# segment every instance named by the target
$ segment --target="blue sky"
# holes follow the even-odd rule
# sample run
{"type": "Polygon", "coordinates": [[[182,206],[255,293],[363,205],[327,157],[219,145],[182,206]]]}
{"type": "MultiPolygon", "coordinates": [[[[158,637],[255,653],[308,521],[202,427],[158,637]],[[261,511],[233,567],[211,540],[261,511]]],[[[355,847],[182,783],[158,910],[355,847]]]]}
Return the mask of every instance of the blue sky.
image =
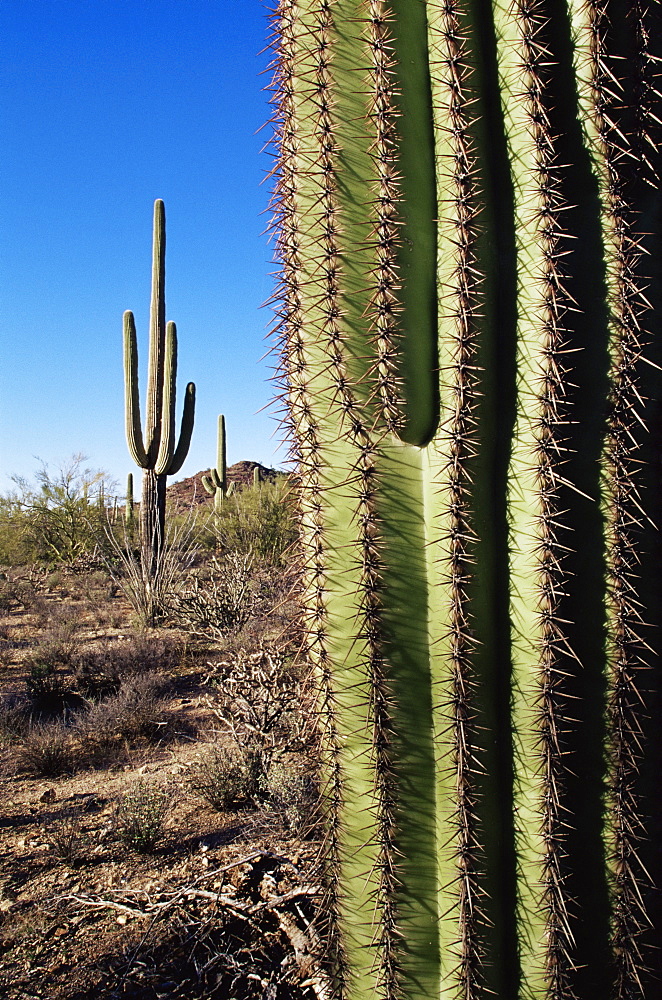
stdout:
{"type": "Polygon", "coordinates": [[[0,346],[0,491],[7,490],[12,472],[30,477],[41,459],[54,466],[75,452],[84,452],[93,468],[103,468],[123,483],[133,467],[124,439],[121,321],[125,308],[136,315],[144,401],[150,285],[152,212],[155,197],[165,200],[167,222],[166,315],[177,323],[179,338],[178,412],[187,380],[196,382],[198,399],[193,443],[178,480],[210,466],[215,459],[216,414],[226,413],[229,463],[248,458],[271,466],[283,463],[276,420],[262,410],[274,394],[269,380],[273,359],[262,359],[272,314],[262,306],[273,290],[272,248],[266,235],[270,157],[261,151],[269,131],[261,128],[268,119],[269,53],[262,52],[269,36],[267,6],[259,0],[0,0],[0,346]]]}

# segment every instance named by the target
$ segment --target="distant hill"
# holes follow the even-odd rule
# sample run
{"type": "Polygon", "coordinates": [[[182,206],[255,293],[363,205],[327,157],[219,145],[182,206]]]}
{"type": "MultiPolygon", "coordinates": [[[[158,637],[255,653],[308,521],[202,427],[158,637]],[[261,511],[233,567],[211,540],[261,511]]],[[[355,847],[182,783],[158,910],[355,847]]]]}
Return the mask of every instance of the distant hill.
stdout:
{"type": "MultiPolygon", "coordinates": [[[[213,504],[213,499],[205,490],[202,484],[202,477],[208,474],[209,470],[204,470],[199,473],[168,486],[167,491],[168,502],[171,509],[183,510],[202,505],[209,505],[213,504]]],[[[276,470],[267,468],[259,463],[251,461],[241,461],[227,468],[227,477],[228,483],[235,482],[237,487],[252,486],[254,471],[256,467],[260,470],[261,481],[274,481],[277,474],[276,470]]]]}

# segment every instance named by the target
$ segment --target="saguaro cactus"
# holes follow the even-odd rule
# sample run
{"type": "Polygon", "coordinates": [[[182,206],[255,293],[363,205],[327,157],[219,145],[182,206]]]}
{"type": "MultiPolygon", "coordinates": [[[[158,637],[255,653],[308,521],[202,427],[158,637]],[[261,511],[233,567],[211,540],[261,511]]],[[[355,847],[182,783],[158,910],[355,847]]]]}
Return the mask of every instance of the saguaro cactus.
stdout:
{"type": "Polygon", "coordinates": [[[131,311],[124,312],[124,361],[126,434],[129,451],[136,464],[144,470],[140,514],[140,523],[143,575],[150,580],[157,571],[159,554],[165,533],[166,488],[167,476],[176,474],[182,466],[188,452],[194,423],[195,385],[189,382],[186,389],[179,440],[175,447],[175,418],[177,351],[177,332],[174,322],[165,322],[165,212],[163,200],[156,200],[154,208],[152,283],[146,425],[144,438],[141,425],[138,380],[138,350],[134,317],[131,311]]]}
{"type": "Polygon", "coordinates": [[[209,476],[202,476],[202,484],[206,491],[214,497],[214,507],[217,514],[221,512],[224,499],[232,495],[234,488],[234,481],[228,487],[226,471],[226,443],[225,420],[224,415],[220,414],[218,418],[217,439],[217,460],[216,467],[210,469],[209,476]]]}
{"type": "Polygon", "coordinates": [[[280,0],[275,17],[278,175],[274,204],[281,272],[278,315],[283,393],[300,483],[299,500],[310,649],[318,670],[325,741],[329,933],[337,994],[344,999],[656,997],[658,986],[650,972],[660,932],[661,816],[655,775],[662,762],[659,733],[649,719],[660,706],[660,639],[643,624],[661,621],[659,559],[660,467],[645,426],[660,418],[661,208],[658,174],[662,104],[655,84],[662,40],[658,7],[637,2],[468,0],[280,0]]]}
{"type": "Polygon", "coordinates": [[[133,473],[128,473],[124,515],[125,525],[128,532],[131,533],[133,530],[135,522],[134,499],[133,473]]]}

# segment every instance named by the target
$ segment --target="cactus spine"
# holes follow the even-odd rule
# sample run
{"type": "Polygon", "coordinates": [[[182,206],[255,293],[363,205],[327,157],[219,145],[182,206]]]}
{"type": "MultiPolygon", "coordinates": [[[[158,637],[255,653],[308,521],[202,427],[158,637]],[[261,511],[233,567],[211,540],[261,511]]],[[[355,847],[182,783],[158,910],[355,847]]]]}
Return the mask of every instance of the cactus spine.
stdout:
{"type": "Polygon", "coordinates": [[[638,3],[517,1],[281,0],[276,11],[278,180],[274,201],[281,275],[278,316],[283,391],[300,484],[299,501],[310,650],[317,666],[325,741],[330,936],[337,995],[345,1000],[516,998],[654,997],[644,954],[660,930],[651,879],[659,881],[662,819],[653,781],[662,758],[659,737],[647,720],[660,696],[660,640],[643,632],[645,623],[660,620],[659,543],[650,527],[659,517],[659,469],[645,429],[661,400],[659,340],[661,203],[657,175],[662,103],[654,85],[662,38],[659,9],[638,3]]]}
{"type": "Polygon", "coordinates": [[[216,467],[210,469],[209,476],[202,476],[202,484],[206,491],[214,497],[214,507],[217,514],[221,512],[224,499],[232,495],[234,488],[234,481],[228,487],[226,469],[226,443],[225,420],[224,415],[220,414],[218,418],[217,435],[217,458],[216,467]]]}
{"type": "Polygon", "coordinates": [[[157,200],[154,207],[152,281],[146,424],[144,437],[142,432],[138,383],[138,350],[134,317],[131,311],[124,312],[124,362],[126,434],[129,451],[136,464],[144,470],[140,511],[140,525],[143,573],[146,579],[152,579],[157,571],[160,552],[165,534],[166,488],[167,476],[176,474],[182,466],[188,452],[194,423],[195,385],[189,382],[186,388],[179,440],[175,445],[175,408],[177,361],[177,333],[175,323],[165,321],[165,210],[163,201],[157,200]]]}

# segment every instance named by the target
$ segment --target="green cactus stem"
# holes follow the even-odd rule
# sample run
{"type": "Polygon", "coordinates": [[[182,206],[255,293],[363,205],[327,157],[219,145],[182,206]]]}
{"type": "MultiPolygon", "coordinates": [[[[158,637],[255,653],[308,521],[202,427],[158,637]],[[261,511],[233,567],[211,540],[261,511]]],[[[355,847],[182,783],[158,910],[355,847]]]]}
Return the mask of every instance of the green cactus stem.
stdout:
{"type": "Polygon", "coordinates": [[[279,0],[275,14],[278,165],[274,209],[281,279],[276,296],[282,394],[296,468],[309,650],[317,671],[325,773],[328,953],[338,1000],[589,1000],[595,996],[654,999],[658,986],[651,968],[662,931],[658,886],[662,885],[659,728],[651,721],[661,702],[660,636],[645,626],[662,621],[659,457],[647,429],[662,407],[662,200],[659,181],[662,107],[656,79],[662,52],[662,8],[632,0],[490,0],[391,0],[279,0]]]}
{"type": "Polygon", "coordinates": [[[165,209],[162,200],[156,200],[154,207],[153,253],[146,425],[144,437],[142,432],[138,383],[138,357],[136,332],[133,312],[124,313],[124,362],[126,434],[129,451],[136,464],[144,470],[140,514],[140,527],[143,575],[148,580],[153,578],[158,569],[159,555],[165,536],[166,492],[167,476],[175,474],[181,469],[189,449],[194,423],[195,385],[189,382],[186,388],[179,439],[176,444],[175,419],[177,356],[177,333],[175,323],[165,321],[165,209]]]}
{"type": "Polygon", "coordinates": [[[255,490],[259,490],[261,483],[261,478],[259,466],[255,466],[253,470],[253,487],[255,490]]]}
{"type": "Polygon", "coordinates": [[[224,415],[220,414],[218,418],[217,433],[217,462],[215,467],[211,468],[208,476],[202,476],[203,487],[214,499],[214,507],[217,514],[221,513],[224,500],[233,494],[235,486],[234,481],[228,485],[226,471],[226,436],[224,415]]]}

